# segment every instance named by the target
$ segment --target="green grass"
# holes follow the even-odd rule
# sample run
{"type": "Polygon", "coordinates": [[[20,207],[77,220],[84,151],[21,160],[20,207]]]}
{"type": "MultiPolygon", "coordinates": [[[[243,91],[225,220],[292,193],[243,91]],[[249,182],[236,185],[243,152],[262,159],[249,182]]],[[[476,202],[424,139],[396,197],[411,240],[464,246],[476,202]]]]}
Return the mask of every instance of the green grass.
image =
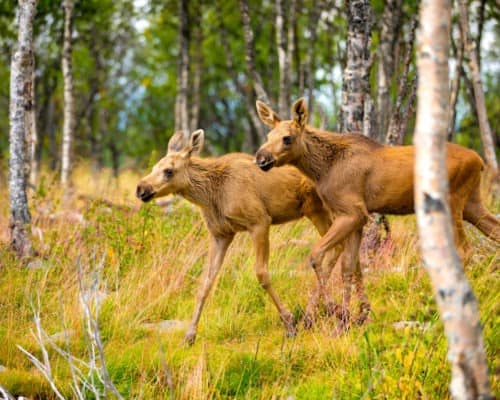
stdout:
{"type": "MultiPolygon", "coordinates": [[[[78,295],[78,259],[88,278],[104,256],[99,285],[109,293],[101,307],[99,320],[107,366],[112,380],[124,398],[156,399],[173,397],[183,399],[448,399],[449,367],[446,358],[446,343],[427,275],[419,262],[414,217],[391,218],[395,251],[371,260],[364,273],[367,290],[373,309],[368,325],[352,328],[348,334],[340,337],[331,336],[336,321],[322,316],[313,329],[306,332],[300,325],[298,337],[286,339],[278,314],[270,299],[260,287],[254,273],[251,242],[246,234],[240,234],[231,246],[215,288],[207,302],[200,322],[197,342],[190,348],[182,347],[183,329],[161,332],[143,325],[166,319],[188,321],[192,313],[199,279],[207,257],[207,232],[196,209],[185,202],[176,203],[174,211],[165,216],[155,204],[143,206],[138,210],[111,209],[96,202],[88,204],[74,203],[87,222],[83,225],[63,218],[51,221],[42,217],[41,206],[51,202],[56,212],[58,193],[46,189],[31,201],[33,219],[42,232],[42,238],[35,236],[35,245],[42,254],[44,269],[24,269],[7,248],[5,236],[0,251],[0,365],[7,367],[0,375],[0,384],[14,394],[47,399],[56,398],[46,381],[16,346],[21,346],[41,358],[41,352],[31,333],[35,329],[31,304],[39,304],[43,328],[50,335],[70,329],[69,351],[84,360],[89,352],[78,295]],[[430,325],[424,330],[414,328],[394,329],[393,323],[409,319],[430,325]]],[[[314,273],[304,265],[311,244],[319,237],[306,220],[271,229],[270,267],[272,283],[286,305],[298,316],[306,304],[309,291],[315,283],[314,273]]],[[[500,282],[498,278],[499,250],[470,226],[468,232],[476,254],[466,268],[467,275],[479,300],[490,372],[499,370],[500,282]]],[[[138,206],[131,196],[138,177],[130,173],[116,181],[104,176],[94,186],[84,169],[76,177],[78,193],[95,193],[117,203],[138,206]]],[[[49,354],[54,378],[65,395],[70,398],[70,372],[67,362],[53,350],[49,354]]],[[[0,229],[8,226],[7,197],[0,197],[0,229]]],[[[341,288],[338,270],[330,282],[334,296],[339,302],[341,288]]],[[[499,377],[493,373],[491,381],[495,394],[500,392],[499,377]]],[[[489,199],[488,207],[498,214],[500,204],[489,199]]]]}

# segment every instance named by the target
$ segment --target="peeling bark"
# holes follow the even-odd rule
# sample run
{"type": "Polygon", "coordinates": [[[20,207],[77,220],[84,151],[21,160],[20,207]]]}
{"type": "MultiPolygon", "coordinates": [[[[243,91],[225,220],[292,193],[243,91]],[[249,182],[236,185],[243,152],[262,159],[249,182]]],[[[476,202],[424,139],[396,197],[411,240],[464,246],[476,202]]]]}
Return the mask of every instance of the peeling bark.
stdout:
{"type": "Polygon", "coordinates": [[[462,75],[464,47],[462,33],[461,29],[459,28],[459,33],[458,46],[453,52],[455,56],[456,63],[453,80],[451,86],[449,113],[447,136],[447,138],[450,142],[452,140],[455,129],[456,111],[456,106],[460,89],[460,84],[462,75]]]}
{"type": "Polygon", "coordinates": [[[216,6],[216,12],[220,22],[219,27],[221,43],[224,49],[226,57],[226,67],[233,83],[241,94],[245,103],[245,108],[248,114],[251,129],[250,136],[247,138],[250,139],[250,147],[252,151],[256,150],[259,146],[261,141],[266,141],[266,131],[257,114],[253,94],[248,88],[240,82],[236,69],[234,67],[234,62],[229,44],[227,40],[227,32],[223,20],[223,15],[220,7],[216,6]]]}
{"type": "Polygon", "coordinates": [[[459,4],[460,10],[460,23],[465,43],[464,44],[467,55],[473,86],[481,135],[486,161],[488,165],[494,173],[498,173],[498,164],[495,151],[493,136],[486,111],[484,93],[479,68],[477,50],[469,29],[469,22],[467,0],[460,0],[459,4]]]}
{"type": "Polygon", "coordinates": [[[391,117],[387,131],[387,135],[385,139],[385,143],[392,145],[399,145],[403,144],[404,137],[406,133],[406,125],[403,120],[408,121],[411,102],[414,100],[415,79],[410,82],[409,79],[409,71],[412,58],[413,46],[415,38],[415,31],[418,24],[417,18],[412,18],[409,37],[406,43],[406,50],[404,62],[399,81],[397,99],[391,117]],[[405,107],[404,100],[407,97],[407,104],[405,107]],[[410,95],[413,91],[413,97],[410,95]]]}
{"type": "Polygon", "coordinates": [[[190,40],[189,23],[189,0],[178,0],[179,18],[179,23],[178,40],[179,50],[177,76],[177,92],[175,104],[175,130],[182,130],[186,138],[189,134],[188,92],[189,76],[189,44],[190,40]]]}
{"type": "Polygon", "coordinates": [[[321,15],[322,7],[322,2],[320,1],[313,0],[311,8],[309,12],[309,17],[308,30],[310,35],[309,44],[307,48],[307,56],[305,76],[307,80],[308,102],[308,109],[310,114],[312,115],[314,111],[313,109],[314,105],[314,98],[315,68],[315,46],[317,35],[318,21],[321,15]]]}
{"type": "Polygon", "coordinates": [[[363,132],[363,126],[365,105],[365,101],[370,95],[370,84],[369,80],[371,28],[370,30],[370,4],[368,0],[350,0],[348,3],[348,22],[347,45],[347,63],[343,75],[342,98],[342,132],[363,132]]]}
{"type": "Polygon", "coordinates": [[[74,136],[75,121],[74,102],[74,81],[72,67],[72,40],[73,24],[74,0],[63,0],[64,16],[64,29],[63,40],[62,63],[62,68],[64,83],[64,118],[62,140],[61,175],[61,182],[64,191],[70,184],[70,177],[72,169],[72,151],[74,136]]]}
{"type": "Polygon", "coordinates": [[[261,77],[257,70],[255,63],[254,44],[254,34],[250,22],[249,8],[247,0],[241,0],[239,1],[242,20],[245,45],[245,57],[247,68],[257,96],[257,99],[267,104],[270,104],[269,98],[264,88],[261,77]]]}
{"type": "Polygon", "coordinates": [[[293,82],[293,55],[297,56],[295,60],[297,68],[299,68],[300,64],[300,55],[298,51],[296,51],[297,47],[298,40],[296,32],[297,28],[297,23],[296,19],[297,13],[297,0],[290,0],[289,9],[289,17],[287,35],[287,60],[286,65],[285,72],[288,77],[287,82],[288,87],[286,88],[287,96],[287,108],[286,112],[289,112],[291,105],[291,89],[293,82]]]}
{"type": "Polygon", "coordinates": [[[203,39],[202,30],[202,19],[201,4],[197,2],[196,13],[194,20],[195,37],[194,46],[194,66],[193,81],[191,95],[191,105],[190,132],[191,132],[199,128],[200,112],[200,93],[202,69],[203,60],[202,57],[202,43],[203,39]]]}
{"type": "Polygon", "coordinates": [[[449,88],[448,79],[448,58],[451,16],[451,2],[444,0],[422,1],[420,15],[421,27],[418,40],[418,69],[421,82],[418,89],[419,99],[415,140],[416,150],[415,179],[415,201],[420,243],[424,266],[431,279],[435,297],[448,341],[448,359],[451,365],[452,373],[450,388],[451,396],[455,399],[492,399],[488,376],[488,371],[482,334],[477,300],[465,276],[454,242],[448,198],[448,183],[445,148],[448,116],[449,88]]]}
{"type": "Polygon", "coordinates": [[[401,25],[402,7],[402,0],[388,0],[385,4],[381,22],[380,37],[380,43],[378,47],[377,92],[377,129],[378,133],[377,138],[381,143],[385,138],[391,114],[391,103],[390,92],[391,82],[394,72],[394,54],[401,25]]]}
{"type": "Polygon", "coordinates": [[[275,6],[276,12],[276,40],[278,57],[279,73],[279,86],[278,109],[279,115],[286,115],[286,114],[290,108],[289,77],[288,73],[289,69],[289,58],[287,52],[287,38],[285,28],[285,9],[284,0],[276,0],[275,6]]]}
{"type": "Polygon", "coordinates": [[[38,134],[36,116],[36,111],[35,70],[35,58],[33,54],[33,61],[32,80],[31,89],[32,107],[28,114],[28,119],[29,131],[27,134],[29,146],[29,165],[30,163],[29,172],[29,180],[32,185],[36,184],[38,177],[39,167],[37,155],[38,141],[38,134]]]}
{"type": "Polygon", "coordinates": [[[31,121],[28,116],[33,106],[33,70],[34,66],[33,45],[33,22],[36,11],[36,0],[19,0],[18,19],[18,44],[12,56],[11,68],[9,120],[10,124],[9,141],[10,139],[9,176],[10,216],[10,231],[11,235],[10,246],[20,258],[33,255],[32,244],[27,232],[27,227],[31,221],[26,192],[27,180],[26,162],[27,150],[26,143],[31,121]]]}

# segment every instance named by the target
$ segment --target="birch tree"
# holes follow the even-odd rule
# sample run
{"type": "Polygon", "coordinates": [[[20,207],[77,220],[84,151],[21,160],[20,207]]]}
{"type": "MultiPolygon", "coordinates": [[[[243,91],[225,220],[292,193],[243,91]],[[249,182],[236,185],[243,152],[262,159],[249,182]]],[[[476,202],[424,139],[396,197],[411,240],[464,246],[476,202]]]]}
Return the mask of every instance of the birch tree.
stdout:
{"type": "Polygon", "coordinates": [[[189,133],[199,128],[200,111],[201,103],[201,97],[200,95],[202,70],[203,66],[202,45],[203,38],[202,29],[202,4],[198,2],[196,4],[196,10],[194,18],[194,27],[195,31],[194,34],[195,38],[194,43],[194,67],[192,83],[191,98],[191,107],[190,126],[189,133]]]}
{"type": "Polygon", "coordinates": [[[451,142],[455,128],[456,112],[456,106],[458,101],[462,71],[463,58],[464,50],[463,37],[460,26],[458,30],[459,34],[458,42],[456,46],[453,46],[453,33],[451,36],[451,41],[456,62],[455,68],[454,75],[451,85],[449,113],[448,126],[447,137],[451,142]]]}
{"type": "Polygon", "coordinates": [[[36,117],[36,107],[35,84],[35,58],[33,54],[32,82],[31,87],[32,106],[28,114],[28,118],[29,132],[28,136],[29,140],[29,151],[30,175],[29,179],[32,184],[36,184],[38,177],[38,171],[39,167],[37,155],[38,141],[38,135],[36,117]]]}
{"type": "Polygon", "coordinates": [[[417,18],[412,18],[410,25],[409,37],[406,43],[406,52],[401,73],[399,78],[397,98],[389,122],[385,139],[385,143],[392,145],[402,145],[406,131],[408,120],[412,110],[416,95],[417,76],[415,75],[412,80],[409,79],[410,67],[413,51],[415,37],[415,33],[418,22],[417,18]]]}
{"type": "Polygon", "coordinates": [[[313,113],[314,101],[314,93],[313,95],[315,78],[315,46],[318,30],[318,21],[321,16],[322,8],[322,1],[313,0],[309,13],[308,29],[310,36],[310,42],[307,48],[307,55],[305,76],[307,80],[308,102],[308,109],[311,115],[313,113]]]}
{"type": "Polygon", "coordinates": [[[175,130],[182,130],[186,136],[189,132],[188,92],[189,76],[189,44],[190,40],[189,19],[189,0],[178,0],[179,18],[178,41],[179,51],[177,71],[177,92],[175,104],[175,130]]]}
{"type": "Polygon", "coordinates": [[[402,11],[402,0],[388,0],[385,4],[381,20],[380,37],[380,43],[378,47],[377,90],[376,107],[377,105],[377,129],[378,133],[377,138],[380,141],[384,140],[387,132],[389,117],[391,114],[391,107],[390,88],[392,79],[394,72],[394,55],[401,23],[402,11]]]}
{"type": "Polygon", "coordinates": [[[287,52],[287,39],[285,27],[285,0],[276,0],[275,6],[276,10],[276,40],[278,57],[279,75],[279,86],[278,109],[279,115],[286,115],[286,114],[290,108],[290,97],[289,88],[290,90],[288,70],[289,72],[289,58],[287,52]]]}
{"type": "Polygon", "coordinates": [[[250,78],[257,96],[257,99],[267,104],[270,103],[268,95],[264,88],[261,77],[257,69],[255,62],[255,54],[254,34],[251,26],[250,19],[249,9],[247,0],[239,0],[245,45],[245,59],[250,78]]]}
{"type": "Polygon", "coordinates": [[[239,79],[228,40],[228,32],[224,23],[222,10],[216,4],[216,14],[219,21],[219,25],[220,41],[226,55],[226,68],[234,85],[241,94],[245,105],[250,126],[250,138],[252,152],[260,146],[260,140],[265,140],[265,134],[264,129],[257,114],[255,106],[254,96],[239,79]]]}
{"type": "Polygon", "coordinates": [[[68,188],[69,184],[70,176],[72,168],[72,149],[74,137],[75,118],[74,105],[74,83],[72,61],[72,40],[73,24],[74,0],[63,0],[64,18],[63,48],[62,53],[62,68],[64,84],[64,92],[63,96],[64,102],[64,117],[62,139],[61,176],[61,182],[63,190],[68,188]]]}
{"type": "Polygon", "coordinates": [[[361,132],[366,133],[370,129],[369,124],[369,115],[365,115],[368,110],[369,113],[371,104],[369,74],[371,64],[369,46],[370,48],[371,34],[370,22],[371,12],[370,4],[368,0],[349,0],[348,5],[347,60],[346,67],[343,74],[342,101],[341,112],[342,110],[341,132],[361,132]]]}
{"type": "Polygon", "coordinates": [[[477,50],[469,29],[469,22],[467,0],[459,0],[460,16],[460,23],[464,40],[464,48],[467,55],[473,86],[481,135],[485,156],[488,166],[492,169],[494,173],[498,172],[498,166],[493,139],[493,136],[486,111],[484,93],[480,73],[477,50]]]}
{"type": "Polygon", "coordinates": [[[421,3],[420,20],[421,26],[418,39],[418,72],[421,79],[418,90],[418,108],[415,138],[416,152],[415,177],[415,202],[420,243],[424,266],[430,277],[435,297],[448,341],[448,359],[451,365],[452,373],[450,388],[452,399],[493,399],[488,379],[488,371],[479,317],[478,303],[467,280],[454,244],[448,200],[448,180],[447,176],[445,147],[448,117],[449,90],[448,77],[448,60],[451,14],[451,2],[446,0],[426,0],[421,3]]]}
{"type": "Polygon", "coordinates": [[[10,246],[20,258],[29,256],[33,253],[31,241],[27,233],[27,227],[31,221],[26,192],[27,178],[26,141],[31,121],[28,115],[33,106],[33,70],[34,66],[33,45],[33,23],[37,4],[37,0],[18,0],[18,44],[12,56],[11,66],[9,118],[10,122],[9,137],[10,143],[9,176],[10,214],[10,246]]]}

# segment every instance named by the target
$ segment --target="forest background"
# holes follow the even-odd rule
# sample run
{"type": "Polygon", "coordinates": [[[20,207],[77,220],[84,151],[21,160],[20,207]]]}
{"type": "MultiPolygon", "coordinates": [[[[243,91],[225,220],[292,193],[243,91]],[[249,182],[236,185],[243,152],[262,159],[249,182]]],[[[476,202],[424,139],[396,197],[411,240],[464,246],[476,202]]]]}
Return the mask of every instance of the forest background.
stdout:
{"type": "MultiPolygon", "coordinates": [[[[74,13],[73,58],[75,106],[74,153],[76,161],[90,160],[97,171],[102,166],[112,166],[115,171],[132,166],[144,167],[153,152],[163,153],[167,139],[176,127],[182,127],[183,121],[176,121],[176,97],[180,90],[181,46],[189,46],[187,95],[189,129],[205,128],[211,154],[219,154],[231,151],[254,151],[262,141],[266,129],[255,121],[254,99],[262,96],[254,91],[255,75],[248,67],[240,6],[237,1],[192,1],[187,7],[187,24],[183,36],[179,34],[179,5],[177,1],[87,0],[76,2],[74,13]]],[[[312,100],[312,122],[333,130],[338,127],[342,88],[342,74],[346,64],[346,41],[347,21],[343,1],[283,1],[285,14],[283,30],[289,72],[285,88],[281,87],[277,40],[276,8],[274,2],[252,1],[248,3],[253,39],[254,65],[270,103],[277,106],[283,90],[289,102],[304,95],[312,100]]],[[[50,169],[60,170],[63,117],[63,76],[61,72],[61,57],[64,14],[60,1],[42,0],[38,3],[34,34],[35,39],[37,159],[50,169]]],[[[418,13],[418,1],[393,2],[372,1],[371,67],[369,71],[370,91],[376,104],[382,90],[388,91],[389,101],[373,112],[374,136],[384,141],[388,122],[394,110],[407,47],[413,19],[418,13]],[[389,62],[389,82],[383,82],[379,70],[389,62]],[[387,8],[393,8],[392,19],[387,20],[387,8]]],[[[478,46],[488,115],[493,132],[498,132],[500,109],[500,75],[498,38],[499,28],[499,11],[494,1],[473,1],[470,8],[470,27],[478,46]]],[[[0,4],[0,150],[3,165],[0,170],[5,174],[8,148],[8,115],[10,58],[17,31],[15,25],[15,3],[11,1],[0,4]]],[[[465,60],[463,65],[453,140],[482,152],[470,77],[465,60]]],[[[456,42],[460,48],[458,20],[455,14],[453,29],[455,53],[450,57],[456,61],[456,42]]],[[[409,122],[405,142],[410,143],[414,116],[411,109],[407,111],[409,122]]],[[[414,75],[414,55],[407,72],[410,87],[414,75]]],[[[285,118],[289,113],[289,106],[280,111],[285,118]]],[[[410,96],[411,90],[407,89],[403,96],[410,96]]]]}
{"type": "MultiPolygon", "coordinates": [[[[130,398],[416,398],[448,398],[449,371],[446,366],[446,343],[426,274],[421,267],[413,217],[390,218],[392,240],[376,254],[363,258],[368,294],[374,306],[369,325],[353,328],[346,337],[332,338],[333,320],[323,317],[311,332],[301,331],[296,340],[285,340],[278,317],[254,277],[250,243],[243,234],[235,243],[201,323],[200,339],[191,350],[180,346],[206,256],[206,233],[198,213],[185,203],[167,203],[167,208],[139,204],[133,193],[139,177],[165,153],[167,141],[174,130],[206,130],[205,154],[217,155],[232,151],[253,152],[265,139],[266,128],[255,117],[255,99],[263,100],[288,118],[291,101],[303,95],[308,99],[312,125],[345,131],[342,94],[357,87],[346,82],[348,21],[347,2],[333,0],[245,1],[206,1],[76,0],[71,34],[74,98],[70,185],[70,202],[65,204],[61,176],[65,100],[62,67],[65,13],[61,1],[38,0],[34,29],[35,69],[35,122],[27,139],[33,153],[28,191],[34,248],[41,257],[27,260],[26,270],[6,245],[0,248],[1,279],[0,383],[15,395],[56,399],[51,380],[66,398],[77,398],[78,385],[71,381],[74,363],[94,386],[83,391],[82,398],[113,397],[108,386],[93,378],[106,373],[121,395],[130,398]],[[28,359],[20,347],[51,365],[49,380],[28,359]],[[100,341],[96,342],[84,323],[98,321],[100,341]],[[81,306],[87,295],[97,308],[81,306]],[[100,345],[107,362],[95,355],[100,345]]],[[[375,140],[411,143],[416,109],[415,27],[418,22],[418,1],[351,1],[364,4],[369,15],[363,30],[369,33],[359,67],[367,72],[362,86],[367,106],[362,125],[375,140]],[[395,136],[387,135],[394,125],[395,136]]],[[[273,229],[271,236],[271,274],[278,290],[299,318],[314,277],[302,264],[317,236],[307,223],[300,222],[273,229]]],[[[498,38],[500,13],[494,1],[467,1],[472,42],[477,46],[487,113],[493,134],[493,152],[499,155],[500,75],[498,38]]],[[[472,76],[459,27],[457,1],[453,15],[450,78],[452,90],[449,139],[485,154],[472,76]]],[[[476,253],[466,271],[479,300],[493,393],[498,393],[498,248],[475,231],[467,228],[476,253]]],[[[0,184],[7,187],[10,58],[16,42],[15,1],[0,3],[0,184]]],[[[9,223],[7,198],[0,197],[0,241],[7,244],[9,223]]],[[[483,190],[487,207],[498,215],[500,205],[488,179],[483,190]]],[[[341,283],[337,275],[331,283],[337,299],[341,283]]]]}

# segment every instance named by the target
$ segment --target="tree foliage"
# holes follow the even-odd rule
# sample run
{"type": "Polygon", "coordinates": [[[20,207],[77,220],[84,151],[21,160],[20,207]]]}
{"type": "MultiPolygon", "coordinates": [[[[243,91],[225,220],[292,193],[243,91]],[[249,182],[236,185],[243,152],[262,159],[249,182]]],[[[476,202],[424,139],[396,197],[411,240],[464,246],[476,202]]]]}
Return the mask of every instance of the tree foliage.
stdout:
{"type": "MultiPolygon", "coordinates": [[[[174,112],[177,89],[176,75],[179,51],[178,40],[178,1],[86,0],[76,2],[73,56],[75,81],[76,119],[74,151],[78,159],[92,159],[96,169],[106,164],[118,170],[121,166],[148,160],[153,149],[162,152],[174,126],[174,112]]],[[[201,48],[199,127],[206,129],[209,152],[216,153],[240,150],[253,151],[260,141],[247,107],[257,99],[245,61],[245,49],[239,0],[189,1],[190,55],[190,81],[195,74],[194,52],[201,48]]],[[[304,0],[298,3],[294,31],[295,43],[289,79],[292,100],[306,93],[312,77],[314,104],[313,123],[324,123],[325,128],[336,129],[340,107],[340,91],[346,59],[346,4],[339,0],[304,0]]],[[[60,0],[39,0],[35,26],[37,120],[40,146],[37,153],[43,164],[55,168],[59,166],[62,128],[63,90],[60,62],[62,48],[63,12],[60,0]]],[[[249,1],[250,22],[254,33],[255,63],[272,105],[277,106],[279,97],[279,74],[276,38],[276,9],[274,0],[249,1]]],[[[14,19],[16,10],[14,2],[3,2],[0,6],[0,154],[7,156],[9,62],[16,30],[14,19]]],[[[394,49],[394,72],[389,86],[392,106],[396,101],[399,76],[403,68],[406,38],[410,29],[410,19],[417,14],[418,1],[404,1],[394,49]]],[[[498,92],[499,78],[493,66],[499,51],[491,46],[480,54],[487,108],[495,131],[494,111],[499,107],[498,92]]],[[[457,111],[457,141],[480,150],[479,130],[463,84],[457,111]]],[[[487,2],[482,23],[482,42],[485,47],[498,32],[498,14],[493,5],[487,2]]],[[[377,54],[385,2],[372,0],[372,53],[377,54]]],[[[373,99],[377,92],[377,68],[381,68],[377,56],[371,65],[370,82],[373,99]]],[[[471,27],[478,38],[479,8],[471,6],[471,27]]],[[[291,1],[284,1],[284,26],[288,31],[291,1]]],[[[191,80],[189,86],[188,107],[194,99],[193,84],[191,80]]],[[[407,130],[411,132],[415,123],[412,115],[407,130]]],[[[415,70],[413,56],[410,74],[415,70]]]]}

